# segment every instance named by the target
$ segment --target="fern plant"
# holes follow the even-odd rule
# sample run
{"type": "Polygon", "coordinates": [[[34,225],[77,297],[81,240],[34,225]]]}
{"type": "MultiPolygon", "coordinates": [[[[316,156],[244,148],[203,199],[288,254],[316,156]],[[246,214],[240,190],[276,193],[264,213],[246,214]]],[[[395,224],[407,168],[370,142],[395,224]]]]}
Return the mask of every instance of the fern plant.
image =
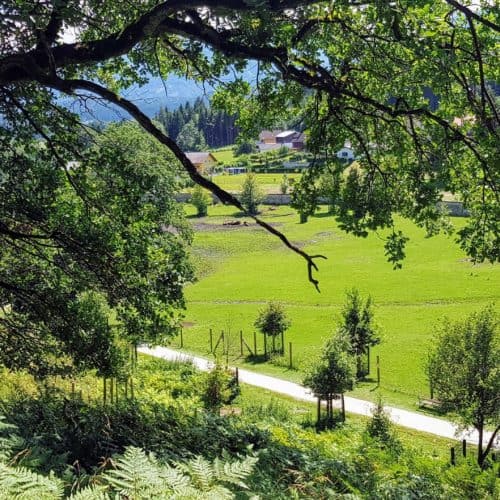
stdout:
{"type": "Polygon", "coordinates": [[[244,481],[253,471],[257,458],[253,457],[248,457],[242,460],[232,461],[216,459],[212,462],[200,457],[196,457],[188,462],[171,466],[159,464],[152,454],[147,454],[141,449],[130,447],[124,453],[115,460],[115,469],[109,471],[103,475],[104,481],[117,493],[129,499],[138,500],[153,498],[162,499],[234,499],[234,494],[228,486],[236,487],[240,489],[248,489],[244,481]]]}
{"type": "Polygon", "coordinates": [[[0,500],[56,500],[62,498],[64,490],[63,486],[63,482],[52,475],[44,476],[36,473],[24,467],[10,467],[0,462],[0,500]]]}

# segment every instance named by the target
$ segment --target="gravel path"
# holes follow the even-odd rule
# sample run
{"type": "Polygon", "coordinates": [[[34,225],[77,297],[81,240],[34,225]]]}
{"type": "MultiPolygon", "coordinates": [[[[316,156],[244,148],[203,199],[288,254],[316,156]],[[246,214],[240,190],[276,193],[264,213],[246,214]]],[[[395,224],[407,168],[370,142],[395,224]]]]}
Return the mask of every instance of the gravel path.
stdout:
{"type": "MultiPolygon", "coordinates": [[[[386,406],[385,408],[394,424],[446,438],[459,440],[466,439],[469,443],[478,444],[478,436],[475,430],[459,432],[456,425],[448,421],[394,407],[386,406]]],[[[239,368],[239,380],[244,383],[286,395],[299,400],[310,402],[318,401],[305,387],[292,382],[239,368]]],[[[208,371],[213,367],[214,363],[207,359],[186,354],[173,349],[162,347],[149,348],[141,346],[140,352],[159,358],[170,360],[182,360],[192,362],[199,370],[208,371]]],[[[345,401],[346,412],[367,416],[370,416],[374,403],[346,396],[345,401]]],[[[484,440],[486,443],[491,434],[486,432],[484,440]]],[[[500,441],[497,437],[496,447],[500,447],[500,441]]]]}

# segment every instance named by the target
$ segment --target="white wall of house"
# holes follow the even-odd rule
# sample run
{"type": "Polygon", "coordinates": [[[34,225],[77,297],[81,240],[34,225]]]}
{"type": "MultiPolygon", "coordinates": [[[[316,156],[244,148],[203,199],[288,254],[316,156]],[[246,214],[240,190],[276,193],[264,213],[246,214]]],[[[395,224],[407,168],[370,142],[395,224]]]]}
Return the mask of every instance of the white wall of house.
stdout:
{"type": "Polygon", "coordinates": [[[354,151],[351,148],[347,147],[342,147],[336,154],[337,158],[344,160],[351,161],[355,159],[354,151]]]}

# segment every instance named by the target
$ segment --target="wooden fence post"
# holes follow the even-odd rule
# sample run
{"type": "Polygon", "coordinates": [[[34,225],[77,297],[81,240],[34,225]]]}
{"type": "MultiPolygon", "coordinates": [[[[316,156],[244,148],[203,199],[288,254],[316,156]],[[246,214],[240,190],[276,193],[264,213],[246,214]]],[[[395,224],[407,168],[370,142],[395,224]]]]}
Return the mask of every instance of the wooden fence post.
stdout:
{"type": "Polygon", "coordinates": [[[239,386],[239,369],[237,366],[235,370],[236,385],[239,386]]]}
{"type": "Polygon", "coordinates": [[[213,351],[213,335],[212,328],[209,329],[210,345],[210,352],[212,355],[213,351]]]}
{"type": "Polygon", "coordinates": [[[344,395],[342,392],[341,397],[341,406],[342,416],[342,420],[344,423],[346,419],[345,414],[345,404],[344,395]]]}
{"type": "Polygon", "coordinates": [[[319,428],[321,416],[321,400],[319,396],[317,399],[317,425],[319,428]]]}
{"type": "Polygon", "coordinates": [[[183,347],[183,329],[181,326],[180,333],[180,346],[182,350],[183,347]]]}
{"type": "Polygon", "coordinates": [[[464,438],[464,440],[462,440],[462,453],[463,457],[466,457],[467,453],[467,442],[464,438]]]}
{"type": "Polygon", "coordinates": [[[450,459],[451,465],[455,466],[456,464],[455,453],[455,449],[456,448],[452,447],[450,449],[450,459]]]}
{"type": "Polygon", "coordinates": [[[293,367],[293,359],[292,346],[292,342],[289,342],[289,368],[292,369],[293,367]]]}

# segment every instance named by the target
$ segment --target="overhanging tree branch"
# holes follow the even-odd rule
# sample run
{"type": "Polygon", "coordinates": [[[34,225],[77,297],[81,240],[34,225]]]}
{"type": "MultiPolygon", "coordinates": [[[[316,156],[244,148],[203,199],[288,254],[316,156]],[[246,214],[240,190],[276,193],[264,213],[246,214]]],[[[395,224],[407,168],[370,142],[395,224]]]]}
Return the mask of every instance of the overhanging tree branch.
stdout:
{"type": "Polygon", "coordinates": [[[200,174],[186,155],[173,140],[161,131],[136,105],[102,86],[90,81],[78,79],[72,80],[66,80],[50,77],[40,77],[40,83],[68,94],[73,94],[75,90],[79,89],[91,92],[100,96],[128,112],[143,128],[171,151],[180,162],[192,180],[201,186],[210,191],[223,202],[231,204],[253,219],[257,224],[270,233],[276,236],[290,249],[305,259],[307,263],[308,279],[319,292],[319,281],[314,277],[313,272],[319,270],[314,259],[327,259],[322,255],[310,255],[305,252],[289,241],[285,235],[258,217],[250,214],[246,210],[237,198],[200,174]]]}

